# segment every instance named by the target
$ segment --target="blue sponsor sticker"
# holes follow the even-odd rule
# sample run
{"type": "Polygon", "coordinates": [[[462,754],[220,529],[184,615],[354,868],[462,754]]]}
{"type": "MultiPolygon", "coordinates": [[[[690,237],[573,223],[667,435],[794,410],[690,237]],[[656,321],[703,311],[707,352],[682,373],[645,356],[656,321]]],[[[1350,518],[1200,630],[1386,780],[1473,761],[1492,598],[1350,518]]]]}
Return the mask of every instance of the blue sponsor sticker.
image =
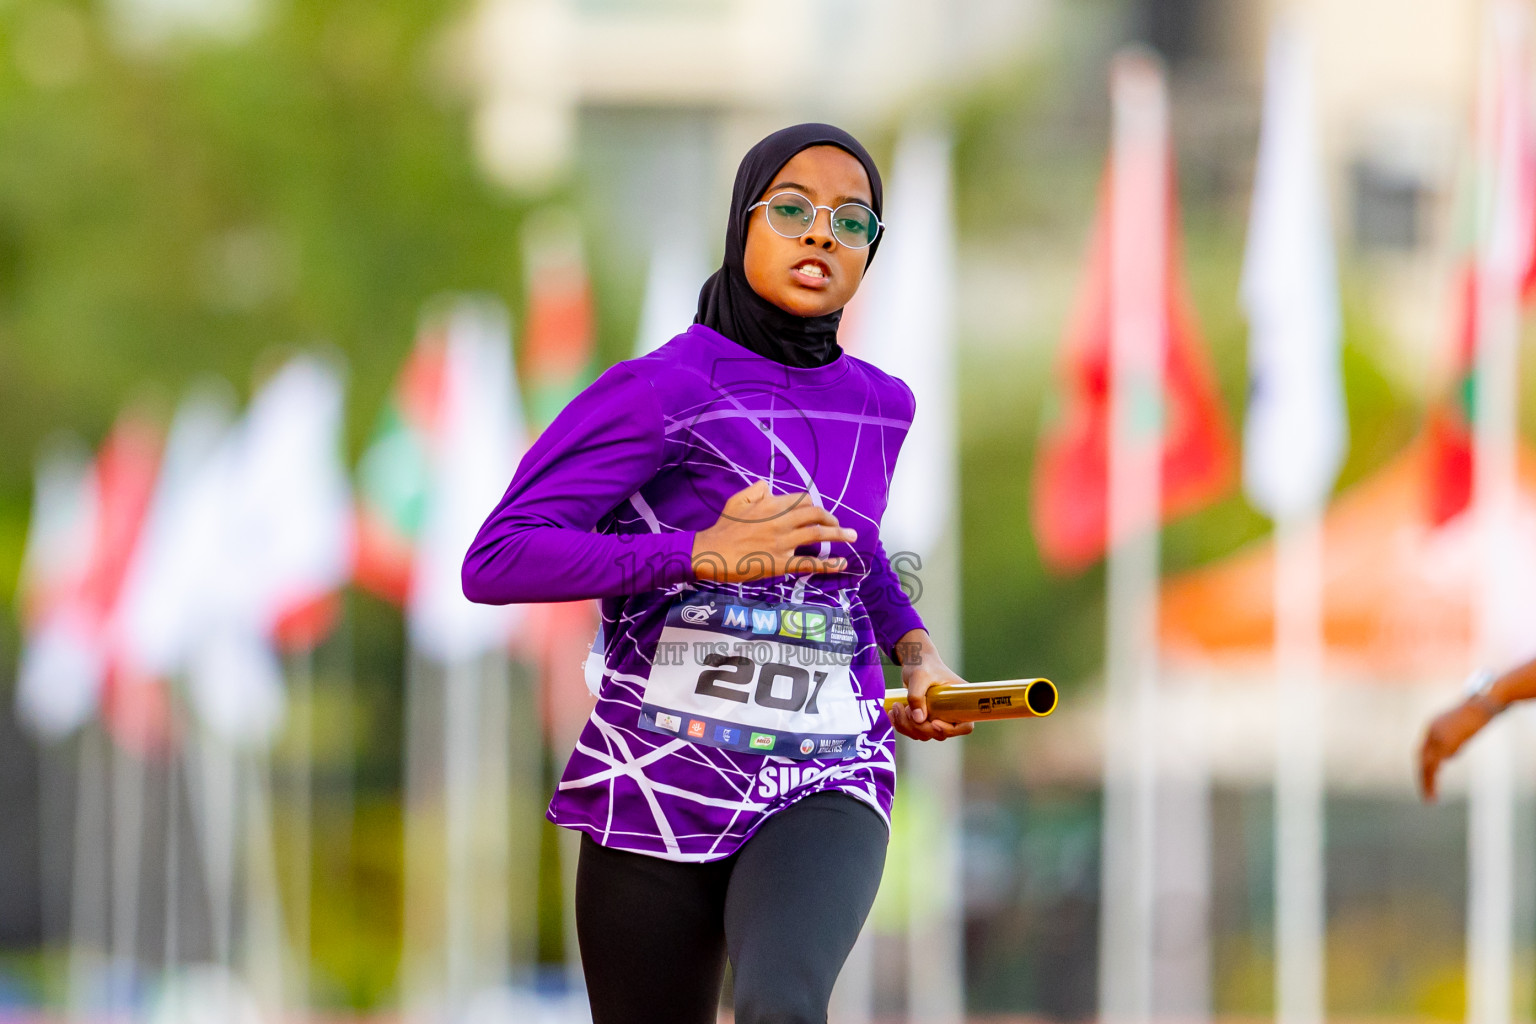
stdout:
{"type": "Polygon", "coordinates": [[[713,736],[716,742],[727,744],[735,744],[739,742],[741,737],[741,730],[738,728],[734,728],[721,725],[716,725],[713,736]]]}
{"type": "Polygon", "coordinates": [[[745,606],[737,605],[727,605],[724,612],[722,623],[723,627],[746,630],[750,628],[748,619],[750,614],[745,606]]]}
{"type": "Polygon", "coordinates": [[[758,634],[771,634],[778,632],[779,614],[777,609],[751,608],[752,632],[758,634]]]}

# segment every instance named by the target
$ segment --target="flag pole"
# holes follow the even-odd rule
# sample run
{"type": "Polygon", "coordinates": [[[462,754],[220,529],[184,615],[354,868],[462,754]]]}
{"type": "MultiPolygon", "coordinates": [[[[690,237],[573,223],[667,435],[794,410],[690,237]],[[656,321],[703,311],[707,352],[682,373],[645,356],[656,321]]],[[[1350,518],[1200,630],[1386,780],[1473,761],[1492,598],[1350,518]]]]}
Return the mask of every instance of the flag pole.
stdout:
{"type": "Polygon", "coordinates": [[[1100,1014],[1110,1024],[1145,1024],[1151,1018],[1153,981],[1157,670],[1157,596],[1163,417],[1162,372],[1167,341],[1163,321],[1168,190],[1167,101],[1162,68],[1154,55],[1139,48],[1123,51],[1114,58],[1111,87],[1113,111],[1111,226],[1110,442],[1108,456],[1108,587],[1106,621],[1106,733],[1100,976],[1100,1014]]]}
{"type": "Polygon", "coordinates": [[[119,740],[110,744],[112,853],[111,942],[111,984],[113,1012],[126,1020],[137,1020],[139,1015],[135,1000],[135,982],[138,971],[137,952],[138,913],[144,834],[144,805],[147,777],[144,755],[119,740]]]}
{"type": "Polygon", "coordinates": [[[1323,675],[1324,511],[1346,449],[1348,431],[1338,354],[1340,320],[1325,189],[1320,172],[1313,119],[1309,50],[1302,23],[1293,16],[1277,23],[1269,41],[1262,127],[1241,293],[1250,324],[1249,359],[1250,394],[1245,427],[1244,478],[1250,500],[1274,519],[1273,638],[1276,745],[1274,755],[1276,1015],[1281,1024],[1319,1024],[1325,1017],[1324,782],[1323,675]]]}
{"type": "Polygon", "coordinates": [[[286,971],[281,889],[278,881],[272,803],[272,764],[270,750],[261,744],[234,753],[238,784],[244,791],[243,811],[245,904],[243,908],[244,958],[247,985],[264,1013],[276,1019],[284,1016],[286,971]]]}
{"type": "MultiPolygon", "coordinates": [[[[892,244],[885,268],[888,301],[882,343],[890,348],[887,368],[908,382],[917,400],[913,427],[891,484],[892,502],[881,524],[890,550],[899,547],[921,555],[922,585],[918,606],[928,630],[953,670],[964,672],[960,593],[959,469],[956,453],[958,418],[955,390],[957,332],[953,297],[952,142],[947,125],[918,121],[908,126],[894,154],[890,211],[904,224],[904,242],[892,244]],[[943,276],[937,289],[931,282],[935,264],[943,276]]],[[[926,838],[909,859],[907,926],[907,1003],[909,1020],[937,1024],[960,1024],[965,1018],[964,905],[961,872],[961,815],[963,808],[963,744],[903,742],[905,783],[917,791],[911,805],[931,814],[919,827],[926,838]]]]}
{"type": "Polygon", "coordinates": [[[180,746],[182,730],[174,696],[170,697],[170,741],[167,745],[165,764],[166,827],[163,959],[162,981],[166,988],[171,1019],[179,1019],[180,981],[178,971],[180,956],[180,931],[182,874],[180,856],[181,810],[180,806],[181,794],[180,776],[183,760],[180,746]]]}
{"type": "MultiPolygon", "coordinates": [[[[1530,23],[1522,4],[1498,0],[1489,7],[1487,42],[1481,69],[1478,135],[1484,169],[1476,199],[1479,236],[1475,373],[1473,506],[1482,546],[1481,589],[1477,611],[1476,652],[1481,664],[1492,667],[1506,664],[1518,635],[1514,620],[1517,583],[1511,558],[1517,482],[1519,294],[1523,257],[1530,251],[1528,198],[1524,181],[1530,23]]],[[[1468,1017],[1470,1024],[1508,1024],[1512,1016],[1511,979],[1514,919],[1514,819],[1513,751],[1507,728],[1496,728],[1473,749],[1469,812],[1468,1017]]]]}
{"type": "Polygon", "coordinates": [[[1274,566],[1276,710],[1277,736],[1275,779],[1276,1001],[1278,1024],[1320,1024],[1324,1017],[1324,862],[1322,703],[1323,642],[1322,623],[1323,540],[1320,508],[1277,519],[1274,566]]]}
{"type": "Polygon", "coordinates": [[[79,729],[74,838],[71,888],[68,1020],[83,1022],[98,1015],[96,986],[109,944],[107,911],[110,825],[108,799],[109,772],[104,729],[98,721],[88,721],[79,729]]]}
{"type": "Polygon", "coordinates": [[[478,979],[474,967],[475,954],[474,903],[475,861],[474,826],[475,794],[480,758],[477,725],[481,708],[479,658],[450,660],[444,667],[446,705],[444,741],[444,775],[446,830],[446,931],[445,948],[447,1005],[451,1016],[461,1015],[478,979]]]}
{"type": "MultiPolygon", "coordinates": [[[[39,870],[44,949],[55,954],[68,946],[68,878],[70,825],[65,812],[69,804],[69,753],[67,745],[58,737],[39,738],[39,870]]],[[[60,994],[68,989],[67,969],[63,978],[50,966],[44,1006],[52,1010],[60,1009],[60,994]]]]}
{"type": "Polygon", "coordinates": [[[403,1020],[420,1024],[443,1016],[440,998],[441,973],[436,955],[441,928],[437,882],[443,864],[434,840],[441,817],[437,799],[440,774],[437,769],[436,716],[441,713],[442,703],[435,700],[430,708],[427,701],[443,689],[433,685],[432,667],[424,655],[408,641],[405,653],[406,676],[405,689],[403,827],[404,834],[403,937],[400,973],[403,1020]]]}
{"type": "Polygon", "coordinates": [[[310,969],[313,829],[313,708],[315,673],[315,655],[312,647],[307,647],[290,657],[289,674],[292,681],[294,743],[293,812],[296,823],[293,838],[294,881],[292,889],[291,932],[294,976],[291,983],[291,1004],[297,1011],[299,1021],[308,1021],[310,1014],[310,969]]]}

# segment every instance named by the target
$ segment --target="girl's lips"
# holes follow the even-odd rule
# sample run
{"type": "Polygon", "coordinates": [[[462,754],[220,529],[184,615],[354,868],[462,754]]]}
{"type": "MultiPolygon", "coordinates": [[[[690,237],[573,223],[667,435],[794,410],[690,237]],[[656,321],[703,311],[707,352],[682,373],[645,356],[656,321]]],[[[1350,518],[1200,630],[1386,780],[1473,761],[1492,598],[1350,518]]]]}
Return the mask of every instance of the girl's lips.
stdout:
{"type": "Polygon", "coordinates": [[[803,286],[816,289],[823,289],[829,286],[831,281],[831,271],[829,265],[818,259],[803,259],[789,269],[793,279],[803,286]],[[806,267],[814,267],[820,270],[820,275],[805,272],[806,267]]]}

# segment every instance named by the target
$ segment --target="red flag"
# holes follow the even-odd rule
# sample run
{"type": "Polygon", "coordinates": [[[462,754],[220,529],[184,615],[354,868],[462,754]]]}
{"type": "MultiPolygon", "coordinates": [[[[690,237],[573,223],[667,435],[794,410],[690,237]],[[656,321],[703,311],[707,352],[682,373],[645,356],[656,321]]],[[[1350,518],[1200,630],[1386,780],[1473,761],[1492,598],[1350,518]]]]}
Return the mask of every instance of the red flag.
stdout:
{"type": "MultiPolygon", "coordinates": [[[[1110,430],[1111,253],[1109,208],[1110,175],[1105,173],[1087,276],[1064,347],[1061,390],[1065,409],[1043,434],[1037,456],[1033,492],[1033,520],[1041,558],[1056,572],[1083,569],[1106,553],[1108,525],[1108,449],[1110,430]]],[[[1162,514],[1168,517],[1190,512],[1212,501],[1231,484],[1235,460],[1234,446],[1184,288],[1176,236],[1177,219],[1170,174],[1170,199],[1165,203],[1166,273],[1166,348],[1162,477],[1162,514]]]]}
{"type": "Polygon", "coordinates": [[[1469,266],[1462,274],[1460,323],[1455,340],[1452,382],[1430,411],[1426,425],[1428,448],[1427,463],[1429,478],[1428,512],[1431,522],[1438,526],[1457,516],[1469,506],[1472,492],[1472,431],[1473,371],[1476,331],[1476,272],[1469,266]]]}

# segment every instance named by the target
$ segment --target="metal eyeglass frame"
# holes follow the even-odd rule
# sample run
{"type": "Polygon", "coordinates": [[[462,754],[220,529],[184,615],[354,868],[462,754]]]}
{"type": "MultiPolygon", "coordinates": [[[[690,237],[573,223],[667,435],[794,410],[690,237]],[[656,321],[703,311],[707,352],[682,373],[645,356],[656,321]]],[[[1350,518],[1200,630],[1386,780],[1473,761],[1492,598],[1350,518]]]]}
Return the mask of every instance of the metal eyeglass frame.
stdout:
{"type": "Polygon", "coordinates": [[[813,211],[812,219],[800,233],[793,235],[787,235],[776,227],[771,218],[767,218],[770,228],[782,237],[791,238],[801,238],[811,231],[815,224],[816,215],[814,211],[827,210],[829,214],[829,229],[838,242],[848,248],[858,250],[869,247],[885,229],[885,225],[870,207],[858,202],[841,203],[837,208],[814,204],[809,198],[800,193],[788,189],[774,194],[767,200],[757,202],[746,209],[749,214],[758,208],[769,206],[781,196],[793,196],[804,201],[813,211]],[[835,211],[851,205],[868,212],[875,225],[875,231],[863,245],[852,245],[844,241],[838,233],[835,226],[835,211]]]}

